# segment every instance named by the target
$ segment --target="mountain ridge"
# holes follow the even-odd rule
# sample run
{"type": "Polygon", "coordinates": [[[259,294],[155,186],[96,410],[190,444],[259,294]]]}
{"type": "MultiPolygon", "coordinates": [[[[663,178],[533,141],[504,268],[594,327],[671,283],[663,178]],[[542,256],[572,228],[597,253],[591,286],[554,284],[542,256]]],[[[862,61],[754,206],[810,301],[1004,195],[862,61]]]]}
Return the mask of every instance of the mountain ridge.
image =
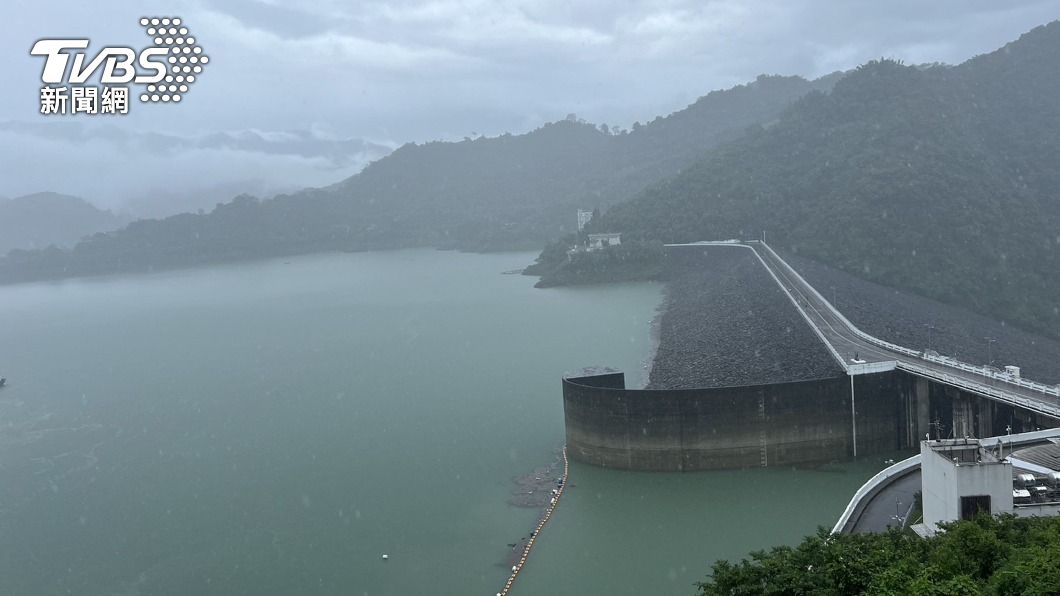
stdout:
{"type": "Polygon", "coordinates": [[[708,94],[681,111],[626,131],[594,126],[575,117],[545,125],[528,133],[462,141],[406,144],[348,179],[326,188],[311,189],[262,201],[245,195],[203,214],[182,214],[159,220],[136,221],[120,231],[94,235],[70,250],[20,251],[0,260],[0,283],[111,273],[145,271],[218,262],[333,250],[366,250],[415,247],[473,250],[532,249],[575,228],[575,209],[612,205],[655,181],[674,174],[719,143],[740,136],[749,124],[768,124],[795,99],[814,90],[829,88],[840,75],[836,73],[810,82],[799,77],[761,76],[752,83],[708,94]]]}
{"type": "MultiPolygon", "coordinates": [[[[602,214],[589,229],[624,232],[624,240],[679,242],[735,237],[756,238],[765,230],[772,244],[874,282],[903,289],[1055,335],[1060,331],[1060,234],[1060,109],[1054,99],[1060,91],[1060,21],[1038,27],[999,49],[954,66],[912,67],[890,60],[871,60],[837,82],[830,93],[811,93],[797,100],[771,128],[759,128],[709,153],[705,159],[602,214]]],[[[553,276],[565,266],[557,261],[553,276]]]]}
{"type": "Polygon", "coordinates": [[[0,198],[0,256],[13,249],[43,249],[49,246],[71,246],[84,237],[95,233],[116,229],[125,223],[125,219],[108,211],[99,209],[80,197],[50,192],[40,192],[12,198],[0,198]]]}

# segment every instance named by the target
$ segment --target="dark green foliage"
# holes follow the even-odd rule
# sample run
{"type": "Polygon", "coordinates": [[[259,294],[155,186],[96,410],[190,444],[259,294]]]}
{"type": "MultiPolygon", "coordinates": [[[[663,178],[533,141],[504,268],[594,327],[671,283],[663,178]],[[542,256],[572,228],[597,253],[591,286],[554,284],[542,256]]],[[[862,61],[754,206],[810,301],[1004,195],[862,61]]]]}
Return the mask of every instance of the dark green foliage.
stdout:
{"type": "Polygon", "coordinates": [[[1059,22],[1035,29],[1004,48],[954,67],[913,68],[888,60],[872,61],[837,82],[831,93],[812,93],[798,101],[774,126],[759,129],[710,153],[705,160],[604,214],[599,225],[635,238],[678,242],[732,238],[758,238],[764,229],[773,246],[805,255],[861,277],[962,306],[1045,333],[1060,333],[1060,110],[1060,26],[1059,22]]]}
{"type": "Polygon", "coordinates": [[[1016,518],[1012,516],[993,518],[984,515],[973,520],[944,525],[946,531],[933,538],[924,540],[907,531],[892,530],[884,534],[831,535],[824,528],[795,547],[780,547],[756,553],[736,564],[721,561],[714,563],[712,576],[698,586],[700,596],[808,594],[829,595],[864,594],[889,595],[975,595],[1060,594],[1060,518],[1016,518]]]}
{"type": "Polygon", "coordinates": [[[569,234],[560,239],[548,244],[533,264],[526,268],[523,273],[527,275],[545,276],[550,274],[566,263],[568,259],[567,254],[570,249],[580,242],[585,242],[584,234],[569,234]]]}
{"type": "Polygon", "coordinates": [[[771,122],[794,100],[812,90],[829,88],[837,77],[831,76],[812,82],[796,77],[762,77],[750,84],[707,95],[684,110],[628,132],[601,129],[572,117],[526,134],[406,145],[335,186],[259,201],[244,196],[205,215],[180,215],[157,221],[140,221],[121,231],[95,237],[72,250],[51,254],[34,251],[22,252],[0,260],[0,282],[179,267],[205,263],[323,251],[431,247],[471,250],[534,249],[575,229],[577,209],[611,205],[629,198],[651,183],[673,175],[720,143],[738,137],[748,125],[771,122]]]}
{"type": "Polygon", "coordinates": [[[540,261],[529,269],[525,273],[545,275],[536,287],[547,287],[558,285],[616,282],[634,280],[659,279],[663,276],[663,244],[658,242],[644,242],[632,241],[593,252],[580,251],[568,254],[561,244],[553,244],[547,249],[549,261],[540,261]],[[563,256],[561,260],[553,261],[557,256],[552,253],[563,249],[563,256]]]}

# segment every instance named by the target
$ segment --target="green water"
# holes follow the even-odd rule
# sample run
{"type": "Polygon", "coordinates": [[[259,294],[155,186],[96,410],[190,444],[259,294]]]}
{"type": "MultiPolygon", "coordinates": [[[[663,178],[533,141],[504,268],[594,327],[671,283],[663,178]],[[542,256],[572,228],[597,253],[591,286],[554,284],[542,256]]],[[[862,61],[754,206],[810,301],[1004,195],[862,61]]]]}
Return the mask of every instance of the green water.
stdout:
{"type": "MultiPolygon", "coordinates": [[[[559,376],[577,367],[605,363],[637,374],[650,350],[649,323],[662,294],[658,284],[636,284],[574,289],[534,290],[532,278],[499,274],[526,265],[532,254],[472,255],[427,251],[326,255],[158,274],[0,287],[0,371],[10,382],[0,398],[0,595],[332,595],[495,594],[506,578],[506,546],[528,532],[538,512],[507,506],[512,477],[550,462],[563,437],[559,376]]],[[[515,594],[691,594],[708,561],[794,538],[834,518],[869,469],[843,473],[758,471],[678,476],[622,473],[574,466],[574,483],[520,578],[515,594]]]]}
{"type": "Polygon", "coordinates": [[[830,465],[818,470],[776,468],[675,474],[618,472],[575,463],[570,469],[570,486],[533,551],[513,593],[517,596],[546,594],[556,596],[606,595],[611,596],[694,596],[697,582],[706,578],[715,559],[739,560],[751,552],[783,544],[795,544],[822,525],[831,528],[857,488],[883,467],[883,456],[862,461],[830,465]]]}
{"type": "Polygon", "coordinates": [[[537,512],[507,506],[511,477],[550,462],[563,437],[559,375],[580,365],[611,363],[636,372],[650,348],[649,323],[660,298],[660,286],[648,284],[569,290],[534,290],[534,278],[500,273],[527,265],[533,254],[471,255],[430,251],[321,256],[157,274],[0,288],[0,372],[11,382],[0,397],[0,594],[360,595],[494,594],[506,577],[506,545],[529,531],[537,512]]]}

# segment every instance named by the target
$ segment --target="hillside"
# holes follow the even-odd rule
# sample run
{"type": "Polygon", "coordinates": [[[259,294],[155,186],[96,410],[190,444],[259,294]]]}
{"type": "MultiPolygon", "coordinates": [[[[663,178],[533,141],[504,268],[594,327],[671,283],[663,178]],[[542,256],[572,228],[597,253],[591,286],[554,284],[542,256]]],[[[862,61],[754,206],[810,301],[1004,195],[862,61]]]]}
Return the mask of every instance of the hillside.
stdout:
{"type": "Polygon", "coordinates": [[[84,200],[73,196],[44,192],[8,199],[0,199],[0,256],[13,249],[42,249],[51,245],[72,246],[84,237],[98,232],[115,230],[125,223],[121,218],[107,211],[100,210],[84,200]]]}
{"type": "MultiPolygon", "coordinates": [[[[1060,333],[1060,121],[1060,62],[1060,21],[1037,28],[999,50],[953,67],[913,68],[888,60],[869,62],[839,81],[830,93],[813,93],[797,102],[773,127],[757,130],[710,153],[706,159],[603,214],[590,228],[624,233],[623,241],[681,242],[737,237],[758,238],[764,230],[772,246],[801,254],[865,279],[958,305],[1052,335],[1060,333]]],[[[540,270],[563,269],[555,248],[543,254],[540,270]]]]}
{"type": "Polygon", "coordinates": [[[629,198],[652,183],[675,174],[718,144],[739,137],[749,125],[768,125],[796,99],[816,89],[828,89],[840,75],[832,75],[812,82],[796,77],[764,76],[749,84],[710,93],[682,111],[626,131],[594,126],[574,117],[542,127],[527,134],[405,145],[351,178],[330,187],[281,196],[265,201],[242,196],[203,215],[188,214],[134,223],[121,231],[93,237],[72,250],[25,251],[0,260],[0,283],[91,274],[150,270],[224,261],[332,250],[364,250],[406,247],[432,247],[477,250],[536,248],[574,228],[576,208],[605,207],[629,198]]]}

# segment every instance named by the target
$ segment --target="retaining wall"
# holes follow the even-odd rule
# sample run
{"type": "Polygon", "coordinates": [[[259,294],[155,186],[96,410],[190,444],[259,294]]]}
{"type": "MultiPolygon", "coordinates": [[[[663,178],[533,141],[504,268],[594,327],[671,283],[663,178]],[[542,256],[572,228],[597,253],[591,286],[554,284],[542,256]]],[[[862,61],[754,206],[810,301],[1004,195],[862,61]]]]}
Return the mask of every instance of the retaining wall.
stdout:
{"type": "MultiPolygon", "coordinates": [[[[638,470],[683,471],[813,463],[847,458],[853,454],[853,433],[851,424],[850,377],[842,376],[815,380],[734,387],[671,390],[626,390],[622,373],[563,378],[563,389],[568,455],[575,460],[607,467],[638,470]]],[[[895,372],[856,376],[855,382],[858,455],[892,451],[903,445],[898,418],[904,415],[895,372]]]]}

